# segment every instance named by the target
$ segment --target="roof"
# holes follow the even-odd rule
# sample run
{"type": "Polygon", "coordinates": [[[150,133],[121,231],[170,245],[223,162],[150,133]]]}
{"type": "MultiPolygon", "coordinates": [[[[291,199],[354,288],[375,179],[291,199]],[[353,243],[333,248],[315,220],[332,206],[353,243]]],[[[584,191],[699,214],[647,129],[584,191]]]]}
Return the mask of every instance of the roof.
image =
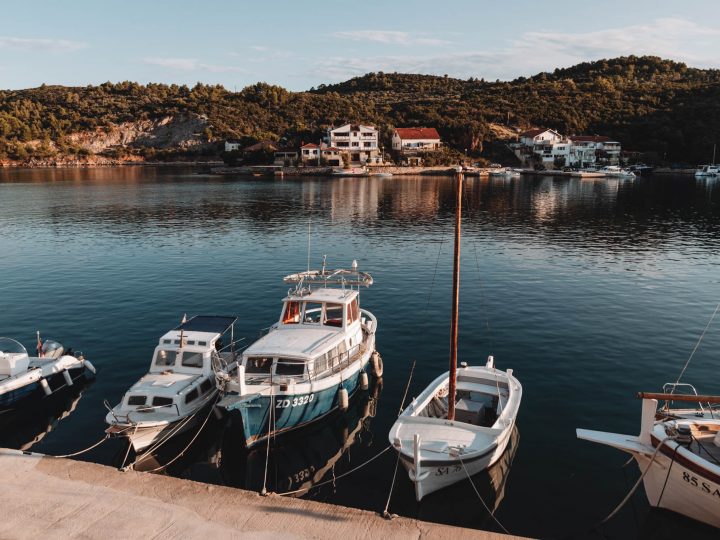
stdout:
{"type": "Polygon", "coordinates": [[[289,294],[287,298],[289,300],[298,300],[314,302],[327,302],[341,304],[347,304],[358,295],[358,292],[354,290],[337,288],[320,288],[312,290],[310,293],[305,293],[301,296],[294,293],[289,294]]]}
{"type": "Polygon", "coordinates": [[[550,131],[557,134],[557,132],[551,129],[547,128],[539,128],[535,129],[531,129],[521,133],[520,136],[521,138],[534,137],[543,133],[550,131]]]}
{"type": "Polygon", "coordinates": [[[337,127],[332,127],[328,130],[331,132],[337,131],[343,129],[348,129],[351,131],[359,131],[362,129],[376,131],[378,130],[373,126],[358,124],[347,123],[337,127]]]}
{"type": "Polygon", "coordinates": [[[322,149],[322,152],[331,151],[340,151],[340,149],[335,147],[327,147],[322,149]]]}
{"type": "Polygon", "coordinates": [[[395,131],[401,139],[440,139],[440,135],[435,128],[430,128],[421,127],[417,128],[396,128],[395,131]]]}
{"type": "Polygon", "coordinates": [[[571,141],[582,142],[618,142],[606,136],[592,135],[594,136],[574,136],[570,137],[571,141]]]}
{"type": "Polygon", "coordinates": [[[230,328],[236,321],[238,317],[216,316],[196,316],[181,324],[172,330],[179,331],[184,331],[199,332],[217,334],[222,334],[230,328]]]}
{"type": "Polygon", "coordinates": [[[318,148],[318,145],[317,145],[313,143],[307,143],[303,145],[302,144],[301,148],[318,148]]]}
{"type": "Polygon", "coordinates": [[[252,344],[243,352],[243,356],[293,357],[298,358],[311,359],[323,353],[344,338],[345,334],[338,328],[323,326],[295,325],[285,326],[270,332],[252,344]]]}

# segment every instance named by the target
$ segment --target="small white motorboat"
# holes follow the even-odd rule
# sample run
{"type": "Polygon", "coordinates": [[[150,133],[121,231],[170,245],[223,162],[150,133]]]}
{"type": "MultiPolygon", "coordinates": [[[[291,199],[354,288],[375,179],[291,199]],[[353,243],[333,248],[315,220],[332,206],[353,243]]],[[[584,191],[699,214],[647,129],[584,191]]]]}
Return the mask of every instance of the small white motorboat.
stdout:
{"type": "Polygon", "coordinates": [[[38,357],[30,357],[24,346],[15,340],[4,337],[0,338],[0,411],[10,410],[29,404],[33,401],[53,394],[64,388],[73,386],[78,379],[86,376],[87,372],[95,374],[95,367],[79,353],[74,353],[70,350],[66,351],[59,342],[52,340],[41,341],[38,331],[38,357]]]}
{"type": "Polygon", "coordinates": [[[720,416],[713,404],[720,403],[720,396],[700,396],[690,384],[665,384],[664,392],[655,394],[639,393],[638,397],[643,399],[640,435],[628,435],[581,429],[576,430],[578,438],[610,446],[629,453],[635,458],[642,473],[642,479],[647,497],[652,506],[664,508],[716,527],[720,528],[720,513],[717,508],[720,497],[720,416]],[[694,402],[697,407],[678,409],[669,407],[671,402],[694,402]],[[674,393],[679,386],[690,387],[692,395],[674,393]],[[657,410],[658,399],[665,400],[665,405],[657,410]]]}
{"type": "Polygon", "coordinates": [[[110,426],[106,431],[109,435],[128,438],[136,452],[187,430],[201,420],[198,413],[206,407],[214,404],[218,395],[215,372],[232,366],[237,355],[234,350],[233,325],[237,319],[233,317],[197,316],[182,322],[179,326],[162,336],[154,352],[149,372],[138,381],[127,391],[119,404],[109,410],[105,420],[110,426]],[[228,345],[223,346],[223,337],[229,337],[228,345]]]}
{"type": "Polygon", "coordinates": [[[712,178],[716,177],[720,175],[720,165],[702,165],[698,167],[695,173],[695,178],[712,178]]]}
{"type": "Polygon", "coordinates": [[[457,344],[459,293],[461,209],[463,176],[458,173],[457,186],[454,269],[451,333],[450,369],[432,382],[401,414],[390,430],[389,441],[399,454],[400,459],[415,487],[416,498],[418,502],[426,495],[467,478],[489,467],[503,455],[514,428],[522,394],[522,387],[509,369],[505,372],[495,368],[493,356],[489,357],[484,367],[468,367],[465,363],[457,370],[457,344]]]}

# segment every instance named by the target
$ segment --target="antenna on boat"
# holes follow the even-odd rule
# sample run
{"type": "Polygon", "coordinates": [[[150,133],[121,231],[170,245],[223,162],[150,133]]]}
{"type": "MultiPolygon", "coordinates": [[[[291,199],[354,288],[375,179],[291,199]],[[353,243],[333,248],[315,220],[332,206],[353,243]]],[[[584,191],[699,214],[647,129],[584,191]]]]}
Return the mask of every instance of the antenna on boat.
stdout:
{"type": "Polygon", "coordinates": [[[310,271],[311,249],[311,216],[308,221],[308,238],[307,259],[307,269],[308,273],[310,271]]]}
{"type": "Polygon", "coordinates": [[[451,325],[449,373],[448,408],[447,419],[452,422],[455,418],[456,381],[457,363],[457,345],[458,331],[459,297],[460,259],[461,225],[462,203],[463,175],[461,171],[457,171],[455,236],[454,253],[452,310],[451,325]]]}

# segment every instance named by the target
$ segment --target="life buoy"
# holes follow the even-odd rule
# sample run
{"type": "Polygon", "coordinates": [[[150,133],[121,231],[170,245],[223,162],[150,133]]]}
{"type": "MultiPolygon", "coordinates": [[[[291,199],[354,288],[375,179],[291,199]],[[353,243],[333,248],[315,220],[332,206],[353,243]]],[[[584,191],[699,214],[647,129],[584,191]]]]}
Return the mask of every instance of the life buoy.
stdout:
{"type": "Polygon", "coordinates": [[[373,371],[373,375],[377,378],[382,377],[383,373],[383,364],[382,359],[380,355],[377,351],[373,351],[371,358],[371,363],[373,371]]]}

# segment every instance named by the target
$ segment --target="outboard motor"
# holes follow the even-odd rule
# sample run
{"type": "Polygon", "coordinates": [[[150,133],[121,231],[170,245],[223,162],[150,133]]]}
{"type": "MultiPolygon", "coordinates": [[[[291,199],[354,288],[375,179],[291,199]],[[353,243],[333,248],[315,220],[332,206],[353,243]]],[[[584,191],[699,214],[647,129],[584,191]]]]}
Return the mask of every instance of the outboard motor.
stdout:
{"type": "Polygon", "coordinates": [[[43,344],[42,350],[44,358],[55,359],[62,357],[64,353],[64,349],[63,345],[56,341],[47,339],[43,344]]]}

